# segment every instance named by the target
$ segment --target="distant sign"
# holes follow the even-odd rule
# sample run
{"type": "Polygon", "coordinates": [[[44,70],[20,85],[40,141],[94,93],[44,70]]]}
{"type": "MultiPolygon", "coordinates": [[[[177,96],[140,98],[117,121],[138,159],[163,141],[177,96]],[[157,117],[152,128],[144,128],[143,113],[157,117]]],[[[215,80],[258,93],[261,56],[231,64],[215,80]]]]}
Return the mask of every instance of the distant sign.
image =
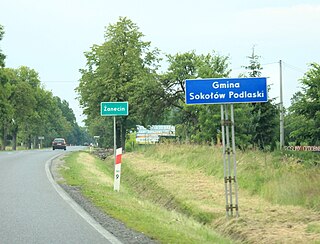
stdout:
{"type": "Polygon", "coordinates": [[[268,101],[267,90],[267,83],[266,78],[256,77],[252,78],[226,78],[214,79],[216,78],[208,79],[192,79],[186,80],[185,84],[186,88],[186,104],[216,104],[239,103],[249,103],[266,102],[268,101]]]}
{"type": "Polygon", "coordinates": [[[162,137],[174,137],[175,135],[175,126],[169,125],[153,125],[148,128],[148,129],[142,126],[138,125],[137,124],[136,142],[139,144],[153,144],[159,142],[161,136],[162,137]]]}
{"type": "Polygon", "coordinates": [[[300,151],[305,151],[320,152],[320,146],[284,146],[284,150],[300,151]]]}
{"type": "Polygon", "coordinates": [[[127,116],[128,114],[128,102],[101,102],[101,116],[127,116]]]}

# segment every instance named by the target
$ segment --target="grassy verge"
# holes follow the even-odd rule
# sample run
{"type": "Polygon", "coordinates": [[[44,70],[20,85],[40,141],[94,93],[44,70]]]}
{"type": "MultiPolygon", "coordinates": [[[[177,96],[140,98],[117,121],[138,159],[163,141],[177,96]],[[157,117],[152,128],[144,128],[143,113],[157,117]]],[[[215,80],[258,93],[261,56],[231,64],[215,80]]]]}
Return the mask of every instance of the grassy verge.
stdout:
{"type": "Polygon", "coordinates": [[[169,209],[162,204],[155,204],[156,199],[163,203],[167,197],[168,192],[163,189],[158,192],[155,185],[149,185],[148,178],[141,175],[137,176],[131,168],[123,164],[122,177],[129,180],[122,180],[120,192],[113,192],[113,160],[106,161],[102,161],[84,152],[70,154],[67,158],[65,166],[61,171],[68,184],[81,187],[83,194],[104,211],[110,215],[126,223],[126,225],[146,234],[151,237],[163,243],[231,243],[230,239],[225,238],[218,234],[212,229],[207,227],[195,220],[186,216],[178,211],[173,208],[169,209]]]}
{"type": "MultiPolygon", "coordinates": [[[[320,181],[320,155],[312,152],[289,152],[285,154],[277,152],[271,153],[267,153],[259,151],[249,151],[245,152],[237,152],[237,168],[239,187],[248,191],[249,193],[258,195],[276,204],[293,205],[302,206],[320,211],[320,187],[316,187],[320,181]]],[[[192,169],[200,170],[210,176],[215,176],[221,179],[223,178],[223,168],[221,148],[204,146],[186,145],[171,145],[161,146],[151,147],[141,147],[140,150],[147,157],[159,159],[169,163],[192,169]]]]}
{"type": "Polygon", "coordinates": [[[318,191],[317,187],[312,187],[313,181],[318,179],[319,171],[318,167],[297,163],[297,158],[279,154],[269,154],[258,152],[237,153],[238,170],[240,218],[226,219],[225,214],[223,171],[221,149],[207,146],[181,145],[159,145],[151,147],[142,147],[140,152],[127,153],[123,156],[121,186],[120,193],[113,192],[113,160],[101,161],[86,153],[76,154],[67,159],[67,168],[62,172],[69,183],[80,186],[85,195],[109,214],[125,222],[130,226],[164,243],[223,243],[243,241],[249,243],[320,243],[320,236],[319,229],[320,223],[318,191]]]}

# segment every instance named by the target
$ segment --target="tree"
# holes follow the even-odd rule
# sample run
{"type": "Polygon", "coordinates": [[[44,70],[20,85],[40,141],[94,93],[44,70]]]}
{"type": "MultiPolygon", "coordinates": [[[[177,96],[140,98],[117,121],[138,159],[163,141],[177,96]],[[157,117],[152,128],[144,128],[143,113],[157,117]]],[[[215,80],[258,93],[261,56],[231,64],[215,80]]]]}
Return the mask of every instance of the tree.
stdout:
{"type": "MultiPolygon", "coordinates": [[[[266,146],[271,146],[271,149],[274,149],[276,144],[275,144],[277,132],[278,124],[279,111],[276,106],[271,102],[273,101],[269,99],[267,103],[253,103],[251,112],[252,118],[252,143],[257,146],[261,149],[265,149],[266,146]]],[[[259,61],[260,56],[256,55],[253,47],[251,56],[248,56],[249,60],[249,65],[244,68],[248,70],[249,77],[260,77],[261,73],[262,67],[259,61]]]]}
{"type": "Polygon", "coordinates": [[[54,97],[56,104],[61,111],[62,113],[62,115],[66,120],[67,121],[66,126],[69,127],[68,132],[65,137],[67,142],[67,143],[75,145],[78,144],[78,138],[80,134],[80,130],[78,125],[76,121],[76,118],[73,111],[69,106],[69,104],[66,100],[62,100],[58,97],[54,97]]]}
{"type": "Polygon", "coordinates": [[[53,97],[52,93],[44,90],[41,85],[38,74],[35,70],[23,66],[17,69],[3,68],[0,69],[4,78],[0,85],[0,119],[1,149],[5,150],[7,144],[7,138],[12,139],[12,147],[15,151],[18,141],[23,142],[27,148],[31,148],[31,144],[36,144],[39,136],[45,136],[45,141],[48,146],[52,139],[58,135],[65,137],[73,133],[71,128],[76,128],[77,124],[70,125],[68,120],[71,116],[72,123],[75,123],[74,113],[68,108],[68,104],[64,101],[53,97]]]}
{"type": "Polygon", "coordinates": [[[165,91],[165,100],[168,106],[173,106],[183,110],[184,103],[185,89],[185,80],[198,77],[199,58],[194,51],[186,53],[173,55],[167,55],[168,62],[169,64],[168,71],[162,76],[161,81],[163,87],[165,91]]]}
{"type": "Polygon", "coordinates": [[[160,84],[157,81],[157,76],[156,72],[158,60],[157,56],[159,52],[157,49],[150,50],[150,42],[146,42],[142,41],[143,34],[139,30],[136,24],[126,18],[120,18],[116,24],[108,26],[105,33],[105,42],[101,45],[94,45],[90,52],[85,53],[87,61],[87,68],[81,70],[82,76],[77,90],[80,96],[79,98],[81,106],[84,108],[84,112],[87,116],[86,122],[88,125],[94,123],[100,115],[100,103],[103,101],[129,101],[130,112],[128,117],[122,117],[118,118],[117,129],[117,146],[125,147],[126,130],[131,127],[136,122],[151,121],[153,115],[160,114],[163,108],[158,99],[151,107],[149,99],[156,97],[161,90],[160,84]]]}
{"type": "Polygon", "coordinates": [[[320,76],[320,65],[316,63],[310,63],[310,68],[305,74],[301,80],[302,86],[302,91],[297,92],[292,99],[292,104],[289,109],[289,121],[288,126],[291,130],[290,134],[290,138],[294,140],[296,144],[305,143],[316,145],[320,143],[320,76]]]}
{"type": "Polygon", "coordinates": [[[0,92],[0,124],[1,146],[1,150],[5,150],[7,143],[7,137],[8,131],[11,121],[13,115],[14,109],[9,99],[11,97],[12,91],[13,91],[12,86],[9,82],[11,78],[15,76],[13,71],[11,69],[5,68],[0,68],[1,75],[0,92]]]}
{"type": "MultiPolygon", "coordinates": [[[[218,106],[211,105],[201,106],[189,106],[185,104],[185,79],[204,78],[213,78],[226,77],[230,74],[230,69],[228,69],[228,57],[218,55],[214,51],[212,54],[202,55],[198,55],[193,51],[190,52],[167,56],[169,64],[168,70],[162,77],[162,85],[165,91],[165,96],[166,106],[175,112],[175,118],[170,118],[177,123],[177,134],[182,137],[195,142],[210,142],[217,139],[216,138],[220,124],[220,111],[218,106]]],[[[171,116],[172,116],[172,113],[166,112],[171,116]]]]}
{"type": "Polygon", "coordinates": [[[10,82],[12,85],[13,92],[9,99],[11,104],[14,108],[14,112],[12,118],[12,123],[10,132],[13,138],[13,149],[16,150],[17,137],[20,126],[24,125],[29,119],[37,111],[36,104],[36,90],[40,88],[40,82],[38,74],[36,71],[25,66],[22,66],[17,69],[12,70],[15,74],[15,78],[10,80],[10,82]]]}
{"type": "MultiPolygon", "coordinates": [[[[5,63],[4,61],[6,57],[2,52],[1,47],[0,50],[0,68],[1,68],[5,67],[5,63]]],[[[4,35],[4,30],[2,25],[0,23],[0,41],[1,41],[4,35]]]]}
{"type": "MultiPolygon", "coordinates": [[[[10,113],[10,109],[6,109],[8,108],[7,97],[9,95],[10,91],[10,85],[7,83],[8,79],[7,73],[9,73],[4,69],[5,63],[4,64],[5,56],[2,52],[1,47],[0,49],[0,128],[1,142],[2,140],[1,146],[1,150],[5,149],[6,143],[6,123],[7,125],[6,117],[6,113],[10,113]]],[[[2,40],[4,33],[3,27],[4,26],[0,25],[0,41],[2,40]]]]}
{"type": "Polygon", "coordinates": [[[189,140],[191,135],[195,133],[198,122],[197,110],[199,106],[189,107],[185,105],[184,96],[185,98],[185,80],[198,77],[199,59],[198,55],[193,51],[189,52],[183,53],[182,54],[178,53],[174,55],[167,55],[167,58],[169,65],[168,69],[166,73],[162,75],[161,80],[162,86],[164,89],[164,99],[167,110],[175,111],[175,120],[177,128],[177,134],[182,138],[189,140]]]}
{"type": "Polygon", "coordinates": [[[24,124],[33,113],[33,111],[36,109],[35,105],[36,101],[32,87],[27,83],[25,82],[18,82],[18,83],[14,85],[12,96],[11,95],[10,101],[13,107],[14,107],[14,111],[12,120],[11,131],[10,129],[13,139],[13,150],[16,150],[17,141],[17,137],[20,125],[24,124]]]}
{"type": "Polygon", "coordinates": [[[40,82],[38,78],[38,74],[33,70],[22,66],[21,68],[15,69],[6,68],[2,70],[6,77],[6,82],[3,86],[4,93],[0,95],[1,99],[2,109],[1,117],[2,139],[2,150],[5,150],[7,143],[7,138],[9,134],[12,138],[13,142],[13,149],[16,150],[16,141],[18,133],[20,126],[26,122],[36,109],[35,104],[36,101],[34,96],[35,92],[34,93],[35,89],[39,86],[40,82]]]}

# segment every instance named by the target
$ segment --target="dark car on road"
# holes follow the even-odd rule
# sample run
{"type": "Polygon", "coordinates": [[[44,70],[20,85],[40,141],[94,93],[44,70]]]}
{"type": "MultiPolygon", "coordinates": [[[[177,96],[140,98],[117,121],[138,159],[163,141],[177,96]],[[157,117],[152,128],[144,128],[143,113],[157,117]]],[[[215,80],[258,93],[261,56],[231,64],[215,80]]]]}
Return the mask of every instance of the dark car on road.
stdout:
{"type": "Polygon", "coordinates": [[[52,148],[53,150],[58,149],[62,149],[66,150],[66,142],[64,138],[55,138],[52,143],[52,148]]]}

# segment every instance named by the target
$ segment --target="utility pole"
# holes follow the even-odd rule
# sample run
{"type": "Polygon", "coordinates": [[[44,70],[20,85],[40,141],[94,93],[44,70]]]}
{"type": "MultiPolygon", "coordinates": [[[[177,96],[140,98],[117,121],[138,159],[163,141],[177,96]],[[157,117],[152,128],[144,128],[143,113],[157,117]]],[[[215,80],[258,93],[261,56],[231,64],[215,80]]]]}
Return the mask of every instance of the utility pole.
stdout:
{"type": "Polygon", "coordinates": [[[280,150],[282,150],[284,146],[284,124],[283,107],[283,98],[282,81],[282,60],[279,61],[280,69],[280,150]]]}

